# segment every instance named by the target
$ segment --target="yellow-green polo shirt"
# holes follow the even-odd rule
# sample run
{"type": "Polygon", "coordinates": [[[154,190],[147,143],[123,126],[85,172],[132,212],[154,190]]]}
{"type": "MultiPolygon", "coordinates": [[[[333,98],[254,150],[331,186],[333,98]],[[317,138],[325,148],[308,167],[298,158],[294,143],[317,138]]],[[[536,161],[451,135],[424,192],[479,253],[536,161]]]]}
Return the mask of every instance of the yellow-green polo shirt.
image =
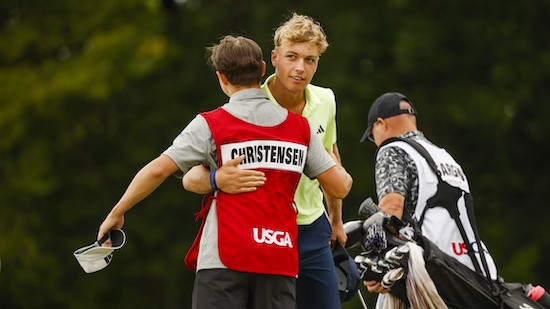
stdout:
{"type": "MultiPolygon", "coordinates": [[[[335,96],[332,90],[328,88],[324,88],[310,84],[306,88],[305,92],[306,102],[302,115],[307,118],[310,125],[315,130],[322,141],[325,149],[330,150],[337,140],[336,115],[336,105],[335,96]]],[[[312,223],[326,211],[323,202],[323,195],[318,181],[310,179],[302,173],[295,195],[295,201],[298,210],[297,223],[300,225],[307,225],[312,223]]],[[[262,89],[272,101],[278,104],[267,86],[270,81],[272,81],[275,75],[269,76],[261,87],[262,89]]]]}

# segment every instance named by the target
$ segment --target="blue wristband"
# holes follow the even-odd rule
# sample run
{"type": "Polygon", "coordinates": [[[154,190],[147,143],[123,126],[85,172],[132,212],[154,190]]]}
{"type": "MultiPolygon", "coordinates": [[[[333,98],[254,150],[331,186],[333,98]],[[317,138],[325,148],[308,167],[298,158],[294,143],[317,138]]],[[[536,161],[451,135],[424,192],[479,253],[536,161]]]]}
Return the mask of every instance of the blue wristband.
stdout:
{"type": "Polygon", "coordinates": [[[216,183],[215,175],[217,170],[213,169],[215,170],[211,170],[210,175],[210,184],[211,188],[215,191],[218,191],[219,189],[216,183]]]}

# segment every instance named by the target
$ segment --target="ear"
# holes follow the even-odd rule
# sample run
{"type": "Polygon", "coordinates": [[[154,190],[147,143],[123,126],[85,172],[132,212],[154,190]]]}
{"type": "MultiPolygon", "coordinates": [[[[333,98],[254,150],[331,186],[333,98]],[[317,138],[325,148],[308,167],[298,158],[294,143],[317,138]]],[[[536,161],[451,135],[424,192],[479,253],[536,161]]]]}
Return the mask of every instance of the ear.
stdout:
{"type": "Polygon", "coordinates": [[[271,51],[271,62],[273,67],[276,67],[276,63],[278,55],[277,54],[276,50],[275,49],[271,51]]]}
{"type": "Polygon", "coordinates": [[[218,71],[216,71],[216,74],[220,83],[220,84],[227,85],[228,83],[227,77],[222,73],[218,71]]]}
{"type": "Polygon", "coordinates": [[[264,61],[262,61],[262,76],[264,76],[266,72],[266,62],[264,61]]]}
{"type": "Polygon", "coordinates": [[[377,123],[378,121],[384,133],[386,131],[388,123],[387,124],[386,120],[380,117],[377,119],[377,123]]]}

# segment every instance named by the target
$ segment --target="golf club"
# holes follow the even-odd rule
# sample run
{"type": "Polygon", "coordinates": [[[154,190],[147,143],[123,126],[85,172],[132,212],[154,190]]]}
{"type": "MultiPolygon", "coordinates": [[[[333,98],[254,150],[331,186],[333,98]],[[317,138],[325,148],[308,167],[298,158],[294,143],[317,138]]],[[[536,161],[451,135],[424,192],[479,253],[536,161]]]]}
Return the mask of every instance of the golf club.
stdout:
{"type": "Polygon", "coordinates": [[[369,309],[363,296],[361,290],[361,288],[359,288],[358,291],[359,297],[360,299],[364,309],[369,309]]]}

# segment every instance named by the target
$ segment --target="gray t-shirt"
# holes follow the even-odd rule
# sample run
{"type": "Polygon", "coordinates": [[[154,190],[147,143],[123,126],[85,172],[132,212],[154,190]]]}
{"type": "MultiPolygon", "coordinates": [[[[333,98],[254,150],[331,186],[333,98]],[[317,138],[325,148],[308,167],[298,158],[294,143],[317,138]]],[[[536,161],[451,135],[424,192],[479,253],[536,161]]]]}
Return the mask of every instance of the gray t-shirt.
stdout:
{"type": "MultiPolygon", "coordinates": [[[[216,147],[206,120],[201,115],[197,115],[174,140],[172,145],[162,153],[168,156],[178,165],[180,172],[175,175],[180,177],[194,166],[201,164],[208,166],[212,169],[218,169],[216,147]]],[[[265,126],[274,126],[279,124],[287,118],[288,110],[270,101],[262,90],[253,88],[240,91],[232,95],[228,102],[221,107],[227,111],[235,117],[256,125],[265,126]]],[[[201,239],[197,269],[227,268],[220,262],[218,250],[216,205],[214,200],[206,220],[201,239]]],[[[314,178],[334,166],[335,164],[324,148],[321,141],[314,130],[310,128],[311,139],[308,148],[304,173],[307,177],[314,178]]]]}

